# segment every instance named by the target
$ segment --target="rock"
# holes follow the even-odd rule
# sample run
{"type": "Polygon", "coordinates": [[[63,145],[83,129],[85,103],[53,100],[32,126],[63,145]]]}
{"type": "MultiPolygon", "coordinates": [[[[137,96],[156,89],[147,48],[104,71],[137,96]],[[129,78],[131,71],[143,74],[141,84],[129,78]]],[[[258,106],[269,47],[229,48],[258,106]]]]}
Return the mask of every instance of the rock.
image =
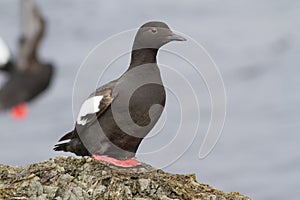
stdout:
{"type": "Polygon", "coordinates": [[[151,179],[139,179],[138,182],[139,180],[140,188],[141,193],[142,192],[147,189],[149,188],[150,180],[151,179]]]}
{"type": "Polygon", "coordinates": [[[49,186],[45,185],[44,187],[43,185],[43,191],[46,195],[47,193],[47,197],[52,199],[55,198],[56,194],[57,190],[58,192],[58,187],[53,186],[49,186]]]}
{"type": "Polygon", "coordinates": [[[217,200],[249,200],[251,199],[237,192],[226,193],[216,189],[208,185],[198,183],[194,174],[186,175],[171,174],[154,168],[146,164],[136,168],[126,169],[118,168],[102,162],[96,161],[90,158],[56,157],[43,162],[31,164],[25,167],[16,167],[0,165],[0,199],[53,199],[57,200],[104,199],[133,199],[138,200],[159,199],[163,200],[186,199],[217,200]]]}

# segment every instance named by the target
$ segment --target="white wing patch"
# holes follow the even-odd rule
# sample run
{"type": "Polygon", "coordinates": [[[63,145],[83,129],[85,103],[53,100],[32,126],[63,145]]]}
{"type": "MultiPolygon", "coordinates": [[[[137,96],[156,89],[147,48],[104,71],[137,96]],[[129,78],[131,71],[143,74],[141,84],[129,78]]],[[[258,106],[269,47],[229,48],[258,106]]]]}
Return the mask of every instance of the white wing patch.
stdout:
{"type": "Polygon", "coordinates": [[[4,41],[3,41],[1,37],[0,38],[0,67],[8,63],[8,62],[10,58],[10,52],[7,46],[4,41]]]}
{"type": "Polygon", "coordinates": [[[85,101],[81,107],[77,120],[77,123],[81,125],[85,125],[86,124],[88,119],[86,118],[82,118],[88,114],[91,114],[99,112],[100,111],[99,107],[101,99],[102,101],[103,96],[93,96],[85,101]]]}

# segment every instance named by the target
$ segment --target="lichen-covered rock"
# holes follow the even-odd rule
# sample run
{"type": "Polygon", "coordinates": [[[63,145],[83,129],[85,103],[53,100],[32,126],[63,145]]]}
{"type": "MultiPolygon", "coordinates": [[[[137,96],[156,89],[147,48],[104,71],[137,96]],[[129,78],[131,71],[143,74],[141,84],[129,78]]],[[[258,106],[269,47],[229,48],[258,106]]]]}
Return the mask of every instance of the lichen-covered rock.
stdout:
{"type": "Polygon", "coordinates": [[[67,200],[104,199],[133,199],[138,200],[159,199],[163,200],[176,199],[223,200],[249,200],[251,199],[236,192],[226,193],[204,184],[197,183],[194,174],[186,175],[171,174],[155,169],[148,165],[144,164],[140,167],[129,169],[122,169],[111,166],[106,163],[96,161],[90,158],[56,157],[40,163],[31,164],[25,167],[13,167],[4,165],[0,165],[0,199],[38,199],[42,200],[46,199],[67,200]]]}

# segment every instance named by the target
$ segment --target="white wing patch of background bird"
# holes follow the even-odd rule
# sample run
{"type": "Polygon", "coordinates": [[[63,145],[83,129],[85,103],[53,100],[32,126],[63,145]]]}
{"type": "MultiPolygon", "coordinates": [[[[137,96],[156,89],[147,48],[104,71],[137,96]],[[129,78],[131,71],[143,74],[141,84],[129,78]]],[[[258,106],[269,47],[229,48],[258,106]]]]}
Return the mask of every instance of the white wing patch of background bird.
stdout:
{"type": "Polygon", "coordinates": [[[77,120],[77,123],[81,125],[85,125],[86,124],[88,119],[84,118],[87,114],[91,114],[99,112],[100,111],[99,107],[101,99],[102,101],[103,96],[93,96],[85,101],[81,107],[77,120]]]}
{"type": "Polygon", "coordinates": [[[7,46],[4,41],[3,41],[1,37],[0,38],[0,66],[7,64],[10,58],[10,52],[7,46]]]}

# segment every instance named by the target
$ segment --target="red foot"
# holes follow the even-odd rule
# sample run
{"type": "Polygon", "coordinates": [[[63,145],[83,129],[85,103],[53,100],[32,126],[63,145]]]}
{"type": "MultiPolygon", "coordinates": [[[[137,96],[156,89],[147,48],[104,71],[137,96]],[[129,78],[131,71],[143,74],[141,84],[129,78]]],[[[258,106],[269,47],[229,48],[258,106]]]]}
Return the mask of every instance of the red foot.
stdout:
{"type": "Polygon", "coordinates": [[[12,108],[10,112],[13,119],[20,120],[24,119],[24,117],[25,117],[27,113],[26,104],[19,104],[12,108]]]}
{"type": "Polygon", "coordinates": [[[95,154],[93,154],[92,157],[93,159],[106,162],[114,165],[120,167],[129,168],[139,166],[142,164],[138,162],[135,158],[131,158],[126,160],[120,160],[110,157],[106,156],[102,156],[95,154]]]}

